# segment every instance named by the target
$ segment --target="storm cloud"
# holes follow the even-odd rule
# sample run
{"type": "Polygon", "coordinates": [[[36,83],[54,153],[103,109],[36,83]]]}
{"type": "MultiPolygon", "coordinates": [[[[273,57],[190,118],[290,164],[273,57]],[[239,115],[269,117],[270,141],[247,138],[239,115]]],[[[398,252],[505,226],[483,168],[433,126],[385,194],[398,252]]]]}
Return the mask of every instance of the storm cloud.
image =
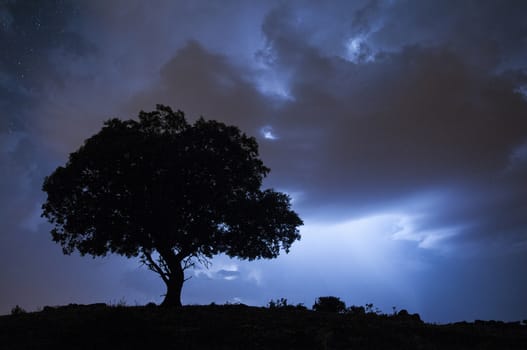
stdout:
{"type": "MultiPolygon", "coordinates": [[[[2,107],[0,165],[3,173],[0,214],[5,226],[0,236],[4,265],[23,263],[25,275],[33,275],[36,259],[47,262],[45,272],[62,271],[61,261],[74,261],[86,278],[99,285],[92,297],[74,287],[76,275],[70,269],[66,278],[54,278],[54,286],[72,286],[69,293],[87,301],[107,293],[110,300],[123,296],[143,302],[158,298],[163,291],[160,281],[148,278],[135,261],[103,260],[118,277],[98,274],[97,265],[74,256],[65,258],[49,240],[49,226],[38,218],[41,180],[110,117],[134,118],[140,110],[150,110],[159,102],[185,111],[191,121],[200,116],[233,124],[258,139],[262,159],[272,170],[264,185],[291,194],[295,211],[304,219],[303,238],[288,255],[272,261],[246,263],[221,257],[214,260],[211,271],[195,270],[182,298],[193,303],[231,300],[263,305],[272,298],[284,297],[310,305],[317,296],[334,294],[355,305],[372,301],[388,310],[394,305],[414,310],[432,321],[483,318],[516,319],[527,311],[521,297],[527,290],[523,277],[527,244],[527,87],[527,31],[525,2],[471,1],[360,1],[325,4],[302,2],[221,3],[171,2],[115,1],[21,5],[18,1],[1,6],[3,46],[11,51],[2,57],[0,99],[2,107]],[[23,245],[35,259],[14,254],[23,245]],[[46,30],[37,32],[35,21],[49,24],[46,30]],[[16,63],[22,57],[24,70],[16,63]]],[[[9,292],[2,292],[0,310],[6,312],[20,293],[19,303],[33,306],[70,300],[70,296],[39,297],[33,302],[22,278],[3,269],[0,282],[9,292]]],[[[36,293],[49,296],[49,284],[36,282],[36,293]]]]}

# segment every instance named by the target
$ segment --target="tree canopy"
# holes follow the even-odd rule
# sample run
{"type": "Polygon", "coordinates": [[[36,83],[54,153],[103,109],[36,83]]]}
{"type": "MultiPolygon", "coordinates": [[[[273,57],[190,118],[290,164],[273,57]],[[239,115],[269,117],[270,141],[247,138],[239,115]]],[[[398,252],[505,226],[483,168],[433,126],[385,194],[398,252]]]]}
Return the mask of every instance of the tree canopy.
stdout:
{"type": "Polygon", "coordinates": [[[291,208],[290,199],[286,194],[269,189],[261,190],[262,180],[270,171],[259,158],[257,140],[247,136],[236,127],[201,118],[192,124],[186,121],[184,113],[159,104],[154,112],[139,112],[139,120],[109,119],[98,133],[87,139],[79,149],[71,154],[65,166],[60,166],[44,180],[43,189],[48,195],[41,214],[53,224],[52,239],[61,245],[65,254],[70,254],[76,250],[82,255],[103,256],[110,253],[139,258],[153,271],[159,274],[167,286],[165,305],[181,305],[180,294],[184,279],[184,270],[198,261],[203,262],[219,253],[243,259],[276,258],[282,249],[288,252],[293,242],[300,239],[298,227],[304,223],[291,208]]]}

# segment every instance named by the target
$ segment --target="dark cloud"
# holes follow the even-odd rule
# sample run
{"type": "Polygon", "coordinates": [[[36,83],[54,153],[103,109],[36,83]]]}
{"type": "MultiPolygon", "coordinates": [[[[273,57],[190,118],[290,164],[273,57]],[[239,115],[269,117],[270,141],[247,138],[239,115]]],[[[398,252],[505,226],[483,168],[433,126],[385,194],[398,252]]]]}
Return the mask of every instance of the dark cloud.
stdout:
{"type": "MultiPolygon", "coordinates": [[[[438,221],[445,226],[472,226],[472,222],[482,223],[492,205],[482,208],[480,197],[508,197],[507,191],[515,190],[508,177],[499,175],[508,169],[512,153],[527,139],[527,105],[523,96],[514,91],[520,74],[500,75],[473,65],[448,47],[407,47],[398,52],[380,55],[374,62],[356,64],[334,56],[329,56],[299,39],[297,27],[290,28],[294,18],[289,9],[280,8],[269,15],[263,27],[273,58],[270,69],[290,72],[288,87],[292,98],[278,107],[272,102],[276,97],[262,95],[255,82],[247,78],[250,72],[229,62],[228,57],[210,53],[194,41],[179,51],[161,70],[161,86],[143,96],[140,105],[153,105],[156,98],[162,101],[174,101],[185,110],[234,123],[253,133],[269,123],[280,137],[274,142],[262,142],[262,153],[270,162],[274,177],[281,180],[270,183],[303,192],[305,200],[298,205],[307,210],[338,204],[343,216],[366,207],[373,211],[378,207],[394,205],[417,192],[452,190],[464,194],[462,199],[457,193],[441,203],[447,209],[435,208],[438,221]],[[481,213],[472,215],[446,215],[454,205],[459,213],[481,213]]],[[[487,230],[478,230],[483,234],[493,233],[496,223],[490,224],[487,230]]],[[[494,215],[495,220],[504,223],[509,220],[494,215]]],[[[525,196],[514,194],[519,200],[525,196]]]]}
{"type": "MultiPolygon", "coordinates": [[[[289,172],[282,177],[292,184],[301,179],[307,179],[302,185],[310,202],[320,204],[326,201],[337,201],[342,208],[366,206],[372,201],[382,205],[419,191],[451,189],[459,191],[468,198],[513,196],[519,200],[526,200],[502,173],[509,167],[510,157],[527,139],[526,98],[515,91],[520,72],[511,76],[477,66],[456,51],[442,45],[403,47],[397,52],[379,54],[374,62],[356,64],[324,53],[298,40],[298,28],[291,29],[287,14],[272,13],[263,26],[275,55],[276,68],[293,67],[290,90],[294,100],[280,110],[276,130],[293,130],[296,136],[306,129],[305,140],[278,140],[277,153],[270,157],[276,161],[282,149],[297,143],[298,154],[286,154],[289,172]],[[319,139],[312,138],[312,130],[319,130],[319,139]],[[309,168],[309,177],[302,174],[302,169],[309,168]],[[299,148],[299,144],[311,143],[311,147],[299,148]]],[[[482,209],[480,200],[460,199],[453,195],[444,205],[451,207],[462,201],[466,207],[482,209]]],[[[495,232],[493,225],[489,225],[482,233],[490,234],[495,232]]],[[[479,210],[481,219],[490,217],[487,210],[479,210]]],[[[504,223],[507,219],[492,215],[497,220],[504,223]]],[[[466,219],[480,222],[478,218],[466,219]]],[[[520,224],[520,231],[526,227],[520,224]]]]}
{"type": "Polygon", "coordinates": [[[139,106],[145,108],[152,106],[154,100],[177,106],[188,113],[190,118],[196,118],[202,115],[207,117],[212,115],[216,118],[232,123],[237,122],[243,125],[251,125],[251,119],[258,118],[258,111],[265,108],[264,101],[253,86],[244,79],[244,72],[230,62],[226,57],[208,52],[199,43],[191,41],[178,51],[176,55],[160,69],[160,83],[152,90],[135,98],[132,102],[134,110],[139,106]]]}
{"type": "Polygon", "coordinates": [[[355,13],[355,23],[360,23],[361,34],[366,35],[370,45],[378,51],[399,51],[402,46],[421,45],[429,47],[438,46],[445,46],[463,55],[468,62],[491,69],[511,66],[520,67],[524,66],[525,42],[527,31],[523,15],[527,9],[523,1],[513,1],[506,3],[495,1],[465,1],[461,2],[449,1],[381,1],[372,1],[361,10],[355,13]]]}
{"type": "Polygon", "coordinates": [[[0,3],[0,40],[2,47],[0,58],[0,107],[2,108],[1,131],[26,129],[31,118],[31,112],[43,90],[45,80],[59,80],[58,70],[49,59],[49,53],[53,50],[63,50],[72,55],[85,55],[90,49],[90,45],[73,32],[70,24],[79,14],[79,7],[66,1],[48,1],[43,3],[36,1],[8,1],[0,3]],[[23,119],[20,114],[25,115],[23,119]]]}

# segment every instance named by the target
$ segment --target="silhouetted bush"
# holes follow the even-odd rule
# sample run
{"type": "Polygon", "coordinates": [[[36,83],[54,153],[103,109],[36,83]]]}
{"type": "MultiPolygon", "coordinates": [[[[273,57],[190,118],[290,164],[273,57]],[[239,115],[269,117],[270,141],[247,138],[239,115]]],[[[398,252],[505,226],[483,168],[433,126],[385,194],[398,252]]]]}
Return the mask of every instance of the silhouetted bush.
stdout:
{"type": "Polygon", "coordinates": [[[346,306],[344,302],[340,300],[340,298],[332,296],[327,296],[325,297],[319,297],[313,306],[313,310],[318,311],[325,312],[342,313],[346,310],[346,306]]]}
{"type": "Polygon", "coordinates": [[[346,313],[348,313],[352,315],[365,315],[366,312],[364,307],[363,306],[359,306],[351,305],[346,311],[346,313]]]}
{"type": "Polygon", "coordinates": [[[281,298],[275,300],[271,299],[268,304],[268,308],[272,309],[283,308],[284,308],[288,306],[286,298],[281,298]]]}
{"type": "Polygon", "coordinates": [[[294,305],[289,305],[286,298],[279,298],[281,299],[272,300],[272,298],[266,306],[270,309],[280,309],[295,310],[293,309],[300,310],[307,310],[307,307],[303,306],[305,305],[301,303],[294,305]]]}
{"type": "Polygon", "coordinates": [[[303,303],[299,303],[295,305],[295,309],[300,310],[307,310],[307,308],[303,303]]]}
{"type": "Polygon", "coordinates": [[[11,315],[16,315],[25,314],[26,312],[27,311],[18,305],[17,305],[11,309],[11,315]]]}
{"type": "Polygon", "coordinates": [[[367,303],[369,304],[365,304],[365,312],[368,314],[374,314],[379,315],[383,312],[378,308],[376,306],[375,308],[373,303],[367,303]]]}
{"type": "Polygon", "coordinates": [[[396,314],[396,316],[397,318],[402,320],[416,322],[421,323],[422,321],[419,314],[418,313],[410,314],[409,313],[407,310],[403,309],[396,314]]]}
{"type": "Polygon", "coordinates": [[[405,309],[400,310],[397,314],[400,317],[408,317],[409,315],[408,311],[405,309]]]}

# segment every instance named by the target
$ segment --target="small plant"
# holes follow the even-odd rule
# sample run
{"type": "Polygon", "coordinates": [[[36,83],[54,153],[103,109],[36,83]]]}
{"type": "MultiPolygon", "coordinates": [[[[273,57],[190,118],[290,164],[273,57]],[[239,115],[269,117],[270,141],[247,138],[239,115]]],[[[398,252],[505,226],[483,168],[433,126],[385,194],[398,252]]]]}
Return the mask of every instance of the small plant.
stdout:
{"type": "Polygon", "coordinates": [[[403,309],[399,311],[397,315],[401,317],[408,317],[409,315],[408,311],[405,309],[403,309]]]}
{"type": "Polygon", "coordinates": [[[268,304],[268,308],[272,309],[276,309],[285,308],[289,306],[286,298],[281,298],[275,300],[271,299],[268,304]]]}
{"type": "Polygon", "coordinates": [[[366,313],[373,313],[373,303],[367,303],[369,304],[365,304],[365,309],[366,313]]]}
{"type": "Polygon", "coordinates": [[[11,315],[16,315],[25,314],[26,312],[27,311],[18,305],[17,305],[11,309],[11,315]]]}
{"type": "Polygon", "coordinates": [[[405,309],[403,309],[399,311],[396,316],[399,320],[403,320],[415,322],[422,323],[422,321],[419,314],[417,313],[411,314],[405,309]]]}
{"type": "Polygon", "coordinates": [[[347,309],[347,313],[351,314],[352,315],[365,315],[365,308],[362,306],[358,306],[352,305],[347,309]]]}
{"type": "Polygon", "coordinates": [[[113,307],[126,307],[127,305],[126,299],[123,297],[122,296],[119,300],[111,302],[110,305],[113,307]]]}
{"type": "Polygon", "coordinates": [[[267,305],[268,309],[274,309],[301,310],[307,310],[307,308],[303,303],[299,303],[295,305],[289,304],[286,298],[281,298],[275,300],[271,299],[267,305]]]}
{"type": "Polygon", "coordinates": [[[365,305],[365,312],[368,314],[374,314],[379,315],[383,312],[378,308],[376,306],[375,308],[373,303],[369,303],[365,305]]]}
{"type": "Polygon", "coordinates": [[[319,297],[313,306],[313,310],[318,311],[326,312],[341,313],[345,312],[346,306],[344,302],[340,300],[340,298],[332,296],[327,296],[325,297],[319,297]]]}
{"type": "Polygon", "coordinates": [[[295,307],[295,309],[300,310],[307,310],[307,307],[302,303],[298,303],[295,307]]]}

